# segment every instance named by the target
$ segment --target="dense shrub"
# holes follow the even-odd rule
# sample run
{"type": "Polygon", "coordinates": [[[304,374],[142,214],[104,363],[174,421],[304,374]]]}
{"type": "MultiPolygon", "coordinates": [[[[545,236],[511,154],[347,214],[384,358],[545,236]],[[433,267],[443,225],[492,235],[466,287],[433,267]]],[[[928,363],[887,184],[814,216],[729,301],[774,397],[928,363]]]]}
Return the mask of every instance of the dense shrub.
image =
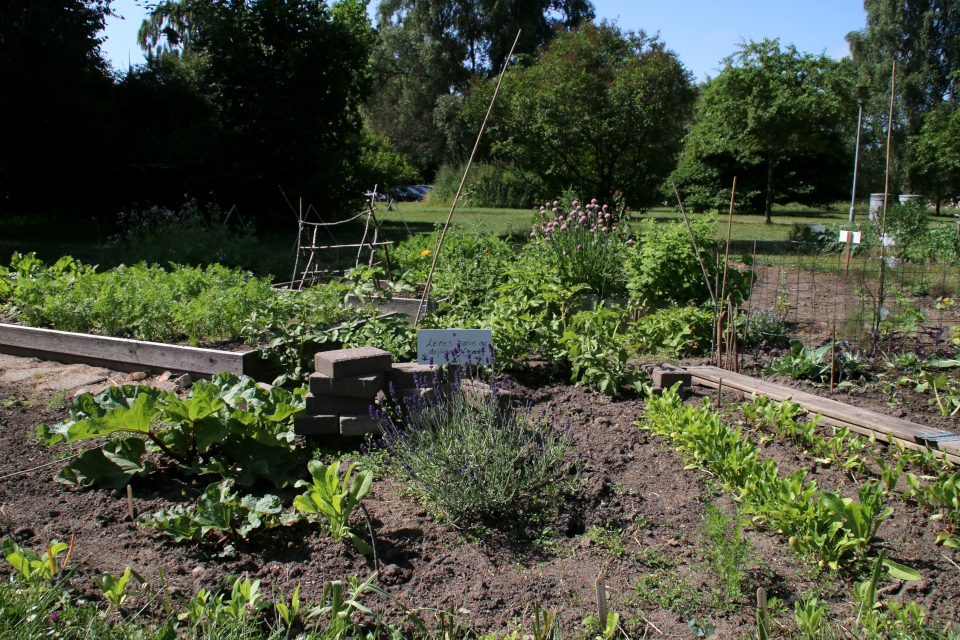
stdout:
{"type": "Polygon", "coordinates": [[[651,353],[673,356],[679,356],[702,353],[710,347],[713,322],[713,313],[708,309],[691,306],[671,306],[642,317],[629,330],[629,339],[634,349],[640,352],[651,353]]]}
{"type": "MultiPolygon", "coordinates": [[[[655,307],[671,303],[685,304],[694,301],[702,303],[712,299],[688,231],[684,223],[658,223],[647,220],[641,228],[641,238],[635,249],[628,257],[629,280],[627,285],[635,300],[655,307]]],[[[699,249],[708,253],[713,241],[713,231],[716,215],[704,215],[691,220],[691,227],[699,249]]],[[[708,277],[712,280],[717,272],[714,260],[710,259],[704,261],[708,277]]]]}
{"type": "MultiPolygon", "coordinates": [[[[470,206],[494,208],[530,208],[537,201],[543,198],[544,187],[538,176],[529,172],[523,172],[511,166],[496,164],[474,164],[466,182],[462,196],[470,206]]],[[[431,205],[451,206],[462,178],[465,166],[443,165],[438,172],[434,180],[434,188],[430,193],[428,201],[431,205]]]]}

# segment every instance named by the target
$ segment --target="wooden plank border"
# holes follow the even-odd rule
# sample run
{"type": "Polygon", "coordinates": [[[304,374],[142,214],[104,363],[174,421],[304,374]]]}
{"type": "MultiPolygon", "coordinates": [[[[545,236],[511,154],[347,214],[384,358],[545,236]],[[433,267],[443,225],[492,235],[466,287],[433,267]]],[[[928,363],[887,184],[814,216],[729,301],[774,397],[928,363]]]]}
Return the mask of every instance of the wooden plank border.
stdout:
{"type": "MultiPolygon", "coordinates": [[[[221,372],[231,372],[237,375],[246,375],[261,381],[272,381],[281,371],[264,358],[261,349],[234,352],[69,332],[0,323],[0,353],[23,357],[30,357],[68,364],[80,363],[128,372],[140,371],[186,373],[196,376],[208,377],[221,372]]],[[[316,344],[316,352],[340,348],[339,343],[316,344]]],[[[383,313],[378,318],[389,317],[397,313],[383,313]]]]}
{"type": "Polygon", "coordinates": [[[692,366],[684,368],[691,374],[694,384],[716,389],[721,379],[725,388],[764,395],[780,402],[790,398],[805,409],[823,416],[822,422],[836,426],[848,426],[852,431],[874,437],[881,442],[901,441],[907,448],[916,449],[930,448],[941,451],[949,461],[960,464],[960,447],[957,442],[939,442],[925,439],[924,436],[931,436],[943,430],[933,428],[812,394],[715,367],[700,367],[692,366]]]}

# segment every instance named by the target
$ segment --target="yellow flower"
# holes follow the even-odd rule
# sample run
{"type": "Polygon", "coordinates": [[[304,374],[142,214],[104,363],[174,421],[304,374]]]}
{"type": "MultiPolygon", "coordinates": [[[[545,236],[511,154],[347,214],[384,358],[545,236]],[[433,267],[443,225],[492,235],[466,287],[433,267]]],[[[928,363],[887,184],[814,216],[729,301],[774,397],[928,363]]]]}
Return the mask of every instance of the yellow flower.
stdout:
{"type": "Polygon", "coordinates": [[[430,254],[430,250],[423,250],[420,255],[423,256],[427,256],[430,254]]]}

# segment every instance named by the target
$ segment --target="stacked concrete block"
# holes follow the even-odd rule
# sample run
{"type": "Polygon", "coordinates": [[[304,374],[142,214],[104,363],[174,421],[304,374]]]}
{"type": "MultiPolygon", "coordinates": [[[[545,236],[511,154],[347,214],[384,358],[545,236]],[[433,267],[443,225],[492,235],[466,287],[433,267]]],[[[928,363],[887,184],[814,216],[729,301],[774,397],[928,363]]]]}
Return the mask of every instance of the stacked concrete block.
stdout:
{"type": "Polygon", "coordinates": [[[653,394],[658,395],[662,394],[664,390],[672,387],[679,382],[680,386],[678,392],[681,398],[685,398],[688,390],[692,384],[692,375],[684,369],[673,365],[664,363],[663,364],[650,363],[641,365],[641,367],[651,378],[653,394]]]}
{"type": "Polygon", "coordinates": [[[362,347],[319,353],[315,355],[315,373],[310,376],[308,393],[306,399],[306,415],[295,419],[295,431],[302,435],[330,435],[358,436],[380,432],[379,424],[370,415],[370,408],[386,387],[386,372],[391,371],[392,359],[390,353],[373,347],[362,347]]]}

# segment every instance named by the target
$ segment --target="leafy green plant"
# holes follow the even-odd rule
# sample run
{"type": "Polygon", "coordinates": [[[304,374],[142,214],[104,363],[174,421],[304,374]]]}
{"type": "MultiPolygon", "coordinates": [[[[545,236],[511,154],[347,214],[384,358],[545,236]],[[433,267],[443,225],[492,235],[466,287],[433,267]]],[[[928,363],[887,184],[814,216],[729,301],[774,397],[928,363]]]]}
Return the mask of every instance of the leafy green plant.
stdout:
{"type": "Polygon", "coordinates": [[[713,313],[708,309],[691,305],[692,306],[671,306],[641,317],[628,328],[628,340],[634,350],[643,353],[653,353],[676,357],[704,352],[709,348],[713,324],[713,313]]]}
{"type": "Polygon", "coordinates": [[[742,584],[745,577],[744,566],[754,551],[750,541],[742,537],[742,527],[740,523],[722,513],[715,505],[707,505],[704,528],[708,541],[704,548],[704,556],[720,580],[729,599],[734,602],[740,602],[743,597],[742,584]]]}
{"type": "Polygon", "coordinates": [[[608,611],[606,620],[602,621],[595,616],[589,615],[584,618],[583,625],[586,626],[589,632],[596,634],[596,640],[611,640],[617,632],[620,617],[618,613],[614,611],[608,611]]]}
{"type": "Polygon", "coordinates": [[[815,349],[805,346],[797,340],[792,340],[790,344],[790,352],[772,362],[764,372],[768,374],[789,375],[795,379],[806,379],[818,382],[830,381],[832,375],[834,381],[857,379],[866,377],[866,373],[857,355],[847,351],[839,344],[828,344],[815,349]]]}
{"type": "Polygon", "coordinates": [[[366,555],[373,552],[372,548],[349,528],[349,518],[353,510],[368,493],[372,482],[372,475],[370,471],[362,470],[351,480],[356,464],[351,464],[347,469],[341,482],[339,475],[340,461],[326,465],[316,459],[307,464],[312,478],[312,483],[301,480],[297,482],[296,487],[308,487],[307,492],[295,498],[294,507],[304,513],[322,515],[326,520],[332,537],[339,542],[349,537],[360,552],[366,555]]]}
{"type": "Polygon", "coordinates": [[[276,387],[267,392],[249,378],[221,372],[210,381],[197,381],[186,398],[145,385],[112,387],[97,396],[82,394],[71,406],[71,419],[51,427],[41,425],[40,433],[48,445],[73,442],[127,432],[131,437],[109,440],[104,445],[87,451],[69,463],[57,476],[58,481],[77,486],[99,485],[110,488],[122,488],[135,476],[147,476],[155,466],[142,458],[147,449],[161,453],[164,459],[187,473],[218,473],[248,486],[259,476],[281,487],[292,481],[290,473],[297,463],[293,450],[292,418],[304,410],[305,389],[292,393],[276,387]]]}
{"type": "MultiPolygon", "coordinates": [[[[649,220],[642,223],[640,239],[628,257],[627,266],[630,275],[627,286],[633,298],[644,304],[659,307],[673,303],[683,305],[693,302],[702,305],[712,300],[709,286],[704,280],[704,275],[685,224],[678,222],[662,223],[649,220]]],[[[697,216],[690,223],[698,248],[702,251],[712,245],[716,214],[697,216]]],[[[716,276],[716,265],[713,259],[704,259],[704,266],[711,281],[716,276]]]]}
{"type": "Polygon", "coordinates": [[[109,603],[118,611],[123,607],[129,595],[126,592],[126,588],[131,579],[135,578],[140,585],[145,582],[141,576],[131,568],[127,567],[121,577],[118,578],[109,573],[104,573],[102,580],[93,579],[94,582],[101,591],[109,603]]]}
{"type": "Polygon", "coordinates": [[[564,350],[559,354],[568,358],[572,372],[571,380],[593,386],[603,394],[611,396],[616,395],[621,385],[627,385],[639,392],[647,377],[637,366],[629,363],[630,354],[626,347],[626,342],[620,333],[630,315],[629,310],[600,308],[581,311],[572,317],[559,343],[564,350]]]}
{"type": "Polygon", "coordinates": [[[210,484],[198,498],[196,504],[188,506],[179,505],[150,514],[141,516],[138,520],[141,525],[151,526],[161,533],[170,536],[176,542],[190,541],[215,549],[224,549],[224,555],[233,555],[236,551],[235,544],[242,542],[249,543],[256,537],[271,529],[292,524],[301,518],[294,512],[284,513],[279,497],[272,495],[257,496],[249,495],[241,497],[231,489],[229,480],[210,484]]]}
{"type": "Polygon", "coordinates": [[[906,483],[921,508],[935,512],[931,519],[943,521],[945,530],[938,535],[937,544],[956,549],[960,549],[960,539],[956,535],[960,528],[960,472],[951,474],[943,470],[939,475],[934,483],[929,485],[921,485],[918,477],[912,473],[906,473],[906,483]]]}
{"type": "Polygon", "coordinates": [[[15,541],[5,537],[0,545],[5,559],[25,581],[34,586],[42,587],[44,583],[48,583],[63,575],[72,552],[72,544],[60,542],[55,539],[48,544],[43,554],[39,554],[32,549],[20,547],[15,541]],[[57,557],[64,551],[68,552],[62,563],[57,557]]]}
{"type": "Polygon", "coordinates": [[[801,636],[806,640],[813,640],[818,637],[818,633],[827,613],[827,607],[821,604],[817,598],[812,597],[801,601],[799,599],[794,606],[794,619],[801,636]]]}
{"type": "MultiPolygon", "coordinates": [[[[758,449],[749,436],[743,440],[740,428],[735,430],[724,424],[705,402],[699,409],[683,404],[673,388],[660,397],[648,399],[646,423],[634,423],[671,439],[675,447],[692,462],[687,468],[705,466],[737,494],[745,513],[755,514],[754,523],[772,528],[789,538],[790,544],[797,552],[816,554],[821,565],[836,569],[849,560],[865,557],[870,543],[881,523],[893,512],[883,505],[883,492],[880,484],[872,481],[861,486],[859,503],[818,489],[816,482],[805,482],[807,471],[802,468],[785,478],[779,476],[776,463],[772,460],[758,461],[758,449]]],[[[893,576],[916,580],[914,571],[886,559],[883,564],[893,576]]]]}

